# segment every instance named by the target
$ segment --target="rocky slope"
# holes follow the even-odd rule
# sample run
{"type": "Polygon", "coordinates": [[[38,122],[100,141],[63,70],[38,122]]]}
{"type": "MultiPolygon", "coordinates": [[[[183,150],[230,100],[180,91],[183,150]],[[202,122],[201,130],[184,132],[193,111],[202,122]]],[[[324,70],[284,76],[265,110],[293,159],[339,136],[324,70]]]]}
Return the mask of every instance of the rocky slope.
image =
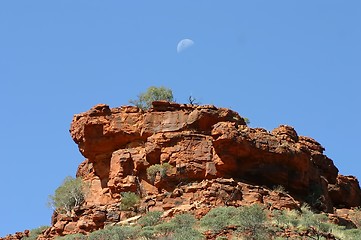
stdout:
{"type": "Polygon", "coordinates": [[[205,215],[212,207],[224,205],[238,206],[251,204],[256,202],[264,204],[271,209],[297,209],[302,202],[306,202],[321,211],[336,214],[340,209],[361,206],[361,191],[356,177],[339,175],[333,161],[323,154],[324,148],[314,139],[298,135],[292,127],[282,125],[270,132],[260,128],[249,128],[242,117],[231,110],[210,105],[202,106],[179,104],[159,101],[153,103],[153,108],[145,112],[135,106],[125,106],[111,109],[108,105],[100,104],[95,106],[87,112],[75,115],[71,125],[70,133],[82,154],[86,159],[78,168],[77,175],[89,184],[89,192],[85,203],[69,216],[54,213],[51,227],[44,232],[42,239],[50,239],[56,236],[79,232],[85,233],[102,228],[108,224],[116,224],[138,214],[130,211],[120,211],[121,193],[129,191],[138,193],[143,198],[137,212],[143,213],[150,210],[165,210],[164,218],[182,212],[192,212],[199,217],[205,215]],[[147,169],[152,165],[165,163],[172,165],[165,175],[158,172],[153,180],[148,178],[147,169]],[[270,190],[276,186],[283,186],[288,192],[270,190]]]}

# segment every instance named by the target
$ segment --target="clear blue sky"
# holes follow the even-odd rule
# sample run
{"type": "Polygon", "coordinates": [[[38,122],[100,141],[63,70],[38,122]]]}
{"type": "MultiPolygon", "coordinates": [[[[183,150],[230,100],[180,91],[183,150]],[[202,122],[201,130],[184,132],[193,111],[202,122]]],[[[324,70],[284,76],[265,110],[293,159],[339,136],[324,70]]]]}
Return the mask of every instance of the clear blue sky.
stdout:
{"type": "Polygon", "coordinates": [[[187,102],[188,96],[193,95],[202,103],[231,108],[250,119],[252,127],[261,127],[271,130],[281,124],[293,125],[299,134],[313,137],[326,148],[326,154],[333,159],[342,174],[361,176],[360,156],[361,112],[361,1],[339,1],[329,0],[277,1],[243,1],[239,0],[229,1],[192,0],[174,1],[126,1],[64,0],[58,1],[40,0],[1,0],[0,5],[0,96],[1,103],[0,132],[1,167],[0,182],[0,236],[15,232],[50,224],[51,210],[46,207],[48,195],[52,194],[66,176],[75,174],[78,164],[84,160],[68,132],[73,114],[80,113],[99,103],[105,103],[113,107],[123,105],[149,87],[163,85],[172,89],[178,102],[187,102]],[[176,52],[177,43],[184,38],[191,38],[195,44],[181,53],[176,52]]]}

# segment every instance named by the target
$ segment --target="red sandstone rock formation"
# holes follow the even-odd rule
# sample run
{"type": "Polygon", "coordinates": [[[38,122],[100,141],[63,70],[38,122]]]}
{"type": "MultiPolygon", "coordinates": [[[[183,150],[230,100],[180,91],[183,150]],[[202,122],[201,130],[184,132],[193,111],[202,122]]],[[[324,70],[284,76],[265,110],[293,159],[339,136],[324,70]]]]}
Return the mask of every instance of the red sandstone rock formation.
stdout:
{"type": "Polygon", "coordinates": [[[255,184],[268,186],[283,185],[289,192],[305,196],[316,191],[325,198],[325,210],[330,211],[339,204],[348,207],[358,206],[361,202],[357,180],[338,176],[338,170],[330,159],[323,154],[324,148],[317,142],[311,138],[299,136],[292,127],[282,125],[270,132],[263,129],[247,127],[242,117],[232,110],[210,106],[198,106],[174,104],[166,102],[156,102],[150,111],[144,112],[136,107],[128,106],[111,109],[103,103],[94,107],[89,111],[75,116],[72,123],[70,133],[83,155],[87,158],[78,169],[78,175],[91,182],[91,193],[87,204],[103,204],[118,202],[121,191],[136,191],[140,186],[146,190],[145,194],[154,194],[162,190],[148,182],[145,171],[150,165],[168,162],[174,167],[166,182],[161,187],[171,189],[182,181],[199,181],[221,177],[242,180],[255,184]],[[339,194],[345,181],[353,186],[350,191],[339,194]]]}
{"type": "Polygon", "coordinates": [[[78,167],[77,176],[89,183],[90,189],[84,205],[74,210],[71,216],[54,214],[52,227],[44,233],[43,240],[56,236],[79,232],[86,233],[103,227],[107,224],[116,224],[136,213],[120,211],[121,192],[131,191],[136,192],[143,197],[138,210],[145,212],[149,210],[165,210],[165,217],[169,217],[179,212],[192,212],[199,217],[204,216],[213,207],[223,205],[237,206],[259,202],[272,209],[298,209],[301,202],[306,201],[320,210],[331,213],[338,207],[349,208],[361,205],[361,191],[356,178],[338,175],[338,169],[334,166],[333,161],[323,154],[324,148],[312,138],[299,136],[292,127],[283,125],[271,131],[259,128],[249,128],[242,117],[232,110],[209,105],[203,106],[185,105],[159,101],[153,103],[153,108],[145,112],[135,106],[126,106],[111,109],[106,105],[100,103],[87,112],[73,116],[70,133],[86,160],[78,167]],[[146,171],[150,165],[168,163],[172,166],[165,176],[156,175],[154,182],[148,179],[146,171]],[[273,186],[282,185],[290,194],[270,190],[273,186]]]}
{"type": "Polygon", "coordinates": [[[25,237],[29,237],[29,230],[25,230],[24,232],[16,232],[15,234],[11,235],[7,235],[6,237],[2,238],[0,238],[0,240],[19,240],[25,237]]]}
{"type": "Polygon", "coordinates": [[[335,207],[355,207],[361,204],[360,188],[355,178],[338,175],[338,170],[330,159],[323,154],[324,148],[312,138],[299,136],[292,127],[282,125],[270,132],[259,128],[249,128],[242,117],[230,109],[218,108],[211,105],[203,106],[183,105],[160,101],[153,103],[153,108],[145,112],[136,107],[128,106],[110,109],[107,105],[101,104],[84,113],[75,115],[71,125],[70,133],[86,160],[79,166],[77,175],[90,183],[90,192],[83,207],[75,210],[72,217],[54,215],[54,225],[45,235],[61,235],[77,232],[87,232],[101,228],[106,224],[117,223],[131,214],[120,211],[118,205],[121,199],[121,192],[130,191],[137,192],[143,197],[140,206],[141,210],[166,210],[165,216],[171,216],[178,212],[191,211],[200,217],[213,207],[221,205],[232,205],[237,206],[257,202],[265,204],[270,208],[298,208],[301,201],[306,201],[323,211],[332,212],[335,207]],[[146,170],[150,165],[168,163],[172,166],[166,177],[157,175],[154,183],[147,178],[146,170]],[[276,185],[282,185],[291,195],[268,190],[276,185]]]}

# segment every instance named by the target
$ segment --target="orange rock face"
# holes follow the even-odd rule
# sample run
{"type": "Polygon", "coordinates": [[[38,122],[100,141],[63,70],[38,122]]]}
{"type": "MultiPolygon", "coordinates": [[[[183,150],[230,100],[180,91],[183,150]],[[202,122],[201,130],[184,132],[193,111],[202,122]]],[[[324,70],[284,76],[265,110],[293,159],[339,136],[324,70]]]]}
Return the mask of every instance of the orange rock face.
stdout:
{"type": "Polygon", "coordinates": [[[332,212],[335,207],[353,207],[361,205],[361,193],[357,179],[338,175],[338,169],[334,166],[333,161],[323,154],[324,148],[312,138],[299,136],[293,127],[282,125],[270,132],[259,128],[249,128],[242,117],[232,110],[216,107],[211,105],[203,106],[183,105],[160,101],[153,103],[153,108],[145,112],[136,107],[128,106],[110,109],[107,105],[101,104],[97,105],[87,112],[73,116],[70,133],[86,160],[78,168],[77,175],[90,184],[90,189],[83,207],[74,212],[71,218],[58,215],[54,215],[53,227],[44,235],[52,236],[78,232],[88,232],[102,227],[108,223],[116,223],[128,216],[116,207],[121,200],[121,192],[134,191],[143,197],[139,208],[144,210],[165,210],[165,217],[181,212],[192,211],[200,217],[213,207],[221,205],[230,205],[237,206],[258,202],[277,209],[288,208],[293,209],[298,208],[300,202],[306,201],[323,211],[332,212]],[[166,163],[172,166],[165,172],[156,172],[153,180],[148,178],[147,169],[151,166],[166,163]],[[269,189],[281,184],[290,194],[274,192],[269,189]]]}
{"type": "MultiPolygon", "coordinates": [[[[182,181],[199,181],[222,177],[244,180],[252,183],[271,187],[278,185],[284,186],[288,191],[305,196],[317,190],[319,195],[324,195],[328,211],[335,205],[343,201],[339,199],[335,199],[340,185],[337,169],[329,158],[323,154],[324,148],[317,142],[311,138],[299,136],[292,127],[283,125],[270,132],[263,129],[247,127],[242,117],[232,110],[210,106],[198,106],[174,104],[166,102],[155,102],[153,107],[150,111],[144,112],[136,107],[128,106],[111,109],[106,105],[102,104],[93,107],[90,111],[74,116],[70,132],[74,140],[78,145],[81,152],[87,159],[79,168],[78,175],[91,182],[91,192],[88,204],[105,204],[118,201],[120,197],[120,193],[126,191],[135,191],[143,185],[152,185],[147,178],[146,169],[153,164],[169,163],[174,168],[167,178],[166,184],[157,185],[171,189],[182,181]],[[332,197],[328,192],[332,188],[332,197]]],[[[347,201],[342,203],[350,207],[360,204],[359,194],[355,187],[350,189],[353,191],[347,201]]],[[[155,189],[148,186],[143,187],[154,194],[155,189]]]]}

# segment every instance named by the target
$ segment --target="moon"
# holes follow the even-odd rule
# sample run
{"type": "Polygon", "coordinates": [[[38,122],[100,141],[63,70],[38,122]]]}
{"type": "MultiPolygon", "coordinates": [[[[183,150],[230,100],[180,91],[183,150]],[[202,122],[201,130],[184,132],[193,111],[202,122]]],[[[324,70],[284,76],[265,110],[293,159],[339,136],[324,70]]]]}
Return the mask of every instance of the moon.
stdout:
{"type": "Polygon", "coordinates": [[[183,51],[187,49],[193,45],[194,45],[194,41],[190,39],[182,39],[182,40],[178,42],[177,47],[177,53],[181,53],[183,51]]]}

